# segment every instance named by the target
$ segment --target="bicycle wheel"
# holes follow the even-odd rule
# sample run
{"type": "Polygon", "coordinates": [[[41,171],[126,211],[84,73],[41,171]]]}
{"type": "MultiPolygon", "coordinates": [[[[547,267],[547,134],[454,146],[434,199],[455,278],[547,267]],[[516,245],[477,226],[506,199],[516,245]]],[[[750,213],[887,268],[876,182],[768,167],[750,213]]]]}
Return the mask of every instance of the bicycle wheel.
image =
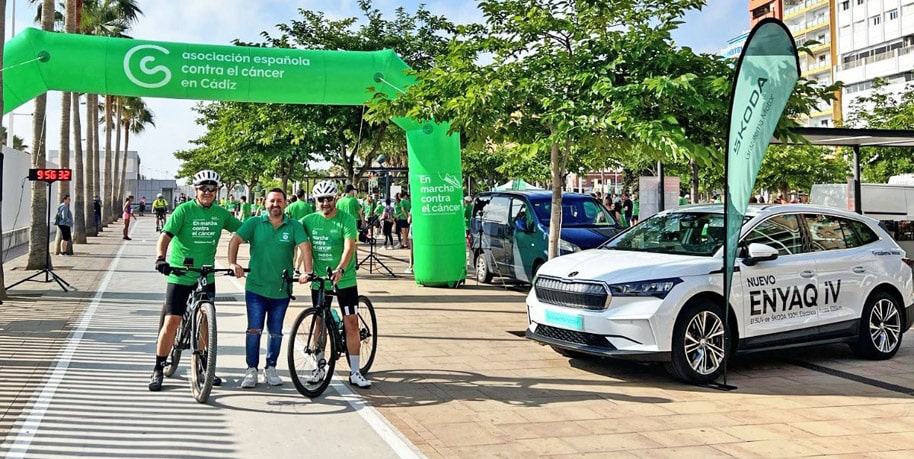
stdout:
{"type": "Polygon", "coordinates": [[[301,312],[294,322],[288,344],[287,353],[288,365],[292,381],[298,391],[305,396],[312,398],[320,396],[327,388],[332,378],[338,352],[335,341],[329,336],[328,327],[323,326],[321,317],[317,314],[318,310],[314,308],[309,308],[301,312]]]}
{"type": "Polygon", "coordinates": [[[205,403],[210,394],[215,376],[217,352],[217,341],[216,318],[214,305],[210,302],[205,301],[200,303],[194,316],[194,334],[193,338],[195,346],[191,359],[191,386],[195,400],[201,403],[205,403]]]}
{"type": "MultiPolygon", "coordinates": [[[[181,358],[183,349],[188,347],[190,336],[190,327],[183,317],[178,326],[175,337],[169,357],[163,370],[163,375],[167,377],[171,377],[177,369],[181,358]]],[[[160,319],[160,329],[164,318],[164,304],[163,306],[162,316],[160,319]]]]}
{"type": "MultiPolygon", "coordinates": [[[[377,340],[377,328],[376,315],[371,301],[365,296],[358,296],[359,305],[358,312],[358,317],[360,344],[360,367],[359,371],[364,375],[368,373],[375,357],[377,340]]],[[[349,351],[347,345],[345,350],[348,363],[349,351]]]]}

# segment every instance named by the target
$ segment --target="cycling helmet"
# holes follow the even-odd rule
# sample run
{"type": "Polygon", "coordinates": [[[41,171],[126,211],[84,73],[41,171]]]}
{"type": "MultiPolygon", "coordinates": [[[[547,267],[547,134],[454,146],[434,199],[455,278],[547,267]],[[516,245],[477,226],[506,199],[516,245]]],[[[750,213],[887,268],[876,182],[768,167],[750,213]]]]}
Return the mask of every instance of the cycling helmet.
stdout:
{"type": "Polygon", "coordinates": [[[157,196],[157,198],[163,198],[163,194],[162,193],[158,193],[157,196]]]}
{"type": "Polygon", "coordinates": [[[313,188],[312,194],[315,199],[328,196],[335,197],[337,193],[337,188],[334,182],[327,180],[318,182],[313,188]]]}
{"type": "Polygon", "coordinates": [[[216,172],[212,170],[203,170],[196,173],[193,178],[193,185],[197,186],[208,183],[214,184],[221,187],[221,179],[220,175],[216,172]]]}

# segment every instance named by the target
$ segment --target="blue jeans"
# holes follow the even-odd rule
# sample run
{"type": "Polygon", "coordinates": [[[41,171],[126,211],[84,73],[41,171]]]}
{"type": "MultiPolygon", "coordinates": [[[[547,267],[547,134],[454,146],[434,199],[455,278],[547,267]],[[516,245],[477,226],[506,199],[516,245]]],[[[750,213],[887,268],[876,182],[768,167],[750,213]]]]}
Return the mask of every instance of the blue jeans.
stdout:
{"type": "Polygon", "coordinates": [[[259,295],[250,291],[246,291],[247,326],[246,343],[246,362],[248,368],[258,368],[259,362],[260,340],[265,320],[269,334],[267,346],[266,367],[276,367],[277,362],[281,347],[283,320],[290,302],[289,298],[274,299],[259,295]]]}

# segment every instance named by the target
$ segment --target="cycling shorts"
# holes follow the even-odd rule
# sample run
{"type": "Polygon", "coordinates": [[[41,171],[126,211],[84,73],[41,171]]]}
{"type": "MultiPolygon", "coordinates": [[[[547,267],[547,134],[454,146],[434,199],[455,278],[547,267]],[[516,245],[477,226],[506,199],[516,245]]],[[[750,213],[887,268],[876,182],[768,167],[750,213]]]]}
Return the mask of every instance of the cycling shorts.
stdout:
{"type": "MultiPolygon", "coordinates": [[[[336,291],[334,296],[327,296],[328,301],[332,302],[333,297],[336,297],[343,315],[357,314],[358,310],[358,295],[359,297],[357,286],[351,286],[353,287],[341,288],[336,291]]],[[[312,304],[316,305],[318,298],[318,290],[312,290],[312,304]]]]}
{"type": "Polygon", "coordinates": [[[154,209],[155,215],[161,217],[165,217],[167,209],[163,208],[156,208],[158,209],[154,209]]]}
{"type": "MultiPolygon", "coordinates": [[[[166,315],[174,315],[183,316],[187,308],[187,301],[195,289],[195,285],[185,285],[168,283],[165,298],[165,309],[166,315]]],[[[210,283],[204,289],[212,301],[215,297],[215,283],[210,283]]]]}

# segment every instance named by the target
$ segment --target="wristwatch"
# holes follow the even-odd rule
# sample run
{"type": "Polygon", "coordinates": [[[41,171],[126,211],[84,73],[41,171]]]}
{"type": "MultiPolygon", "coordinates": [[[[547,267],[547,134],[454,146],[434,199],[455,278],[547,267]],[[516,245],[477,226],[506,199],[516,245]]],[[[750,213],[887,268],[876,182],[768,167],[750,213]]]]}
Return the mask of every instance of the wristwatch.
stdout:
{"type": "Polygon", "coordinates": [[[342,275],[345,273],[345,269],[342,267],[341,267],[336,270],[342,275]]]}

